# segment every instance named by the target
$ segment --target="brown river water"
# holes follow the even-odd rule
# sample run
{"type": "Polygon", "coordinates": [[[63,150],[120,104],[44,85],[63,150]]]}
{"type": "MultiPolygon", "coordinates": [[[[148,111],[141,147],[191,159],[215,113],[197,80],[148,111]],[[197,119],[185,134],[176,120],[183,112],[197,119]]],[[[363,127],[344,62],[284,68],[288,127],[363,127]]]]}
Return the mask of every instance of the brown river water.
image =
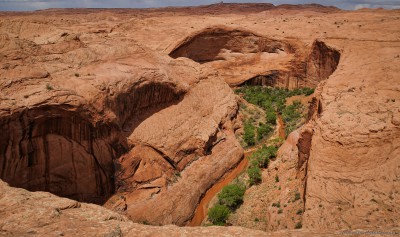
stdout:
{"type": "Polygon", "coordinates": [[[200,226],[202,222],[205,218],[207,214],[208,209],[208,205],[211,200],[217,193],[221,191],[223,187],[227,185],[231,182],[244,170],[245,170],[248,164],[248,160],[247,157],[255,150],[250,150],[252,151],[246,151],[244,157],[240,163],[233,169],[228,173],[224,175],[222,179],[215,184],[208,190],[196,209],[194,217],[192,219],[188,225],[189,226],[200,226]]]}

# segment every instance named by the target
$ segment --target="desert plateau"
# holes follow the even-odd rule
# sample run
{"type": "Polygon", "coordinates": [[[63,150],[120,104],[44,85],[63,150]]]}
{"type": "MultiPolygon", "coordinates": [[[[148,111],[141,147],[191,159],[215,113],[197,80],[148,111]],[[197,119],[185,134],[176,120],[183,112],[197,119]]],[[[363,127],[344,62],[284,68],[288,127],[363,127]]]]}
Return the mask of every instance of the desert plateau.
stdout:
{"type": "Polygon", "coordinates": [[[357,10],[347,10],[316,4],[299,5],[258,3],[221,3],[188,7],[140,8],[56,8],[33,11],[0,11],[0,236],[323,236],[400,236],[400,10],[362,8],[357,10]]]}

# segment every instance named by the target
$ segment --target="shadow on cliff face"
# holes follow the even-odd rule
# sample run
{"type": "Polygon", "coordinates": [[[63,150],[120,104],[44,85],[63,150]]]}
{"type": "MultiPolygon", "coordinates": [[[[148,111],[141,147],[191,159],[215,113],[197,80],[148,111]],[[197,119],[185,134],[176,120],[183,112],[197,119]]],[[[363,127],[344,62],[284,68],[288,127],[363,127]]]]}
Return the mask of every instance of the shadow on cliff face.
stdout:
{"type": "Polygon", "coordinates": [[[321,81],[326,79],[335,72],[339,63],[341,54],[335,49],[326,45],[324,42],[316,40],[312,45],[310,54],[305,58],[298,57],[301,61],[295,62],[291,65],[291,71],[281,70],[272,70],[265,74],[255,76],[243,82],[240,86],[247,85],[255,86],[256,85],[264,86],[281,87],[291,89],[303,87],[315,87],[321,81]]]}
{"type": "Polygon", "coordinates": [[[292,65],[292,71],[273,70],[266,73],[268,74],[258,75],[247,80],[239,86],[248,85],[255,85],[290,88],[311,87],[315,87],[320,81],[326,79],[335,72],[340,60],[340,52],[333,48],[328,46],[323,41],[315,41],[311,47],[311,51],[307,58],[304,60],[292,65]]]}
{"type": "Polygon", "coordinates": [[[109,101],[108,106],[118,116],[118,120],[114,123],[99,122],[95,123],[87,111],[82,111],[69,105],[45,105],[29,109],[25,109],[0,119],[0,128],[2,132],[0,136],[0,178],[15,187],[24,188],[31,191],[47,191],[62,197],[66,197],[80,201],[102,204],[115,192],[114,172],[115,174],[114,161],[129,150],[126,137],[127,132],[133,131],[134,127],[152,113],[156,112],[175,103],[179,102],[183,93],[174,89],[173,85],[157,83],[145,83],[145,84],[130,88],[126,93],[122,93],[116,97],[115,101],[109,101]],[[124,125],[128,131],[123,132],[124,125]],[[130,121],[137,122],[132,125],[130,121]]]}
{"type": "Polygon", "coordinates": [[[117,117],[119,125],[122,129],[126,137],[130,135],[138,125],[151,115],[163,109],[180,102],[183,98],[184,91],[177,89],[173,83],[162,83],[146,82],[137,86],[129,88],[127,91],[121,93],[113,100],[107,101],[107,106],[113,110],[117,117]]]}
{"type": "Polygon", "coordinates": [[[0,137],[0,177],[12,186],[24,188],[33,191],[47,191],[65,197],[87,202],[102,203],[103,199],[114,192],[114,185],[112,180],[113,172],[113,164],[112,159],[120,155],[125,149],[118,133],[118,129],[115,125],[105,124],[92,124],[89,119],[84,117],[77,112],[71,111],[65,106],[45,106],[24,110],[0,121],[1,132],[0,137]]]}

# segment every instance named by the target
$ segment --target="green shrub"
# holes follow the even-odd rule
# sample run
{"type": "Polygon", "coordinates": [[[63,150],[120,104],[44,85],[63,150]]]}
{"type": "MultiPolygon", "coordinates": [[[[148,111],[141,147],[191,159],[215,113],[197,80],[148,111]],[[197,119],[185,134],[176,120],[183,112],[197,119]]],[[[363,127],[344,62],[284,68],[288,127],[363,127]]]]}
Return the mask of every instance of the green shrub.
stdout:
{"type": "Polygon", "coordinates": [[[303,223],[300,222],[296,223],[295,228],[296,229],[301,229],[302,228],[302,224],[303,223]]]}
{"type": "Polygon", "coordinates": [[[314,93],[314,89],[312,88],[303,88],[303,91],[306,96],[308,96],[314,93]]]}
{"type": "Polygon", "coordinates": [[[272,146],[268,146],[268,147],[264,145],[263,147],[254,152],[253,153],[250,159],[251,160],[251,164],[257,165],[261,168],[267,168],[270,160],[271,159],[276,157],[277,149],[276,147],[272,146]]]}
{"type": "MultiPolygon", "coordinates": [[[[245,86],[235,91],[235,92],[242,95],[245,100],[263,109],[266,114],[266,124],[257,128],[257,140],[259,141],[267,136],[276,124],[276,113],[283,114],[285,125],[286,135],[290,134],[297,126],[301,119],[301,113],[302,107],[300,102],[294,102],[294,104],[287,107],[285,106],[286,98],[296,95],[300,95],[302,94],[309,95],[313,93],[315,89],[305,88],[290,90],[280,88],[276,88],[257,86],[245,86]]],[[[254,126],[247,124],[249,126],[245,127],[245,135],[244,139],[247,145],[251,146],[255,144],[255,139],[254,126]]],[[[258,119],[255,118],[260,114],[256,114],[249,119],[254,122],[258,119]]]]}
{"type": "Polygon", "coordinates": [[[277,174],[275,177],[275,182],[279,182],[279,176],[277,174]]]}
{"type": "Polygon", "coordinates": [[[49,90],[53,90],[54,89],[48,82],[46,85],[46,89],[49,90]]]}
{"type": "Polygon", "coordinates": [[[285,123],[285,131],[286,135],[288,135],[293,131],[296,129],[302,118],[302,114],[301,112],[303,108],[302,104],[298,101],[294,101],[291,105],[287,106],[282,112],[282,117],[285,123]]]}
{"type": "Polygon", "coordinates": [[[300,199],[300,193],[298,192],[295,193],[294,201],[296,201],[300,199]]]}
{"type": "Polygon", "coordinates": [[[257,140],[259,141],[266,137],[273,131],[273,127],[271,127],[271,126],[267,124],[261,123],[259,127],[257,129],[257,140]]]}
{"type": "Polygon", "coordinates": [[[283,211],[283,209],[279,208],[278,210],[278,214],[281,214],[283,211]]]}
{"type": "Polygon", "coordinates": [[[266,119],[267,123],[274,125],[276,125],[276,118],[277,118],[276,114],[274,110],[267,110],[266,115],[266,119]]]}
{"type": "Polygon", "coordinates": [[[245,100],[262,108],[266,111],[276,111],[280,112],[285,106],[286,98],[293,96],[302,94],[309,95],[313,93],[314,89],[309,88],[305,88],[290,90],[280,88],[276,88],[257,86],[245,86],[237,90],[234,92],[243,94],[245,100]]]}
{"type": "Polygon", "coordinates": [[[255,129],[253,124],[248,121],[246,121],[244,125],[244,140],[248,147],[249,146],[255,145],[255,129]]]}
{"type": "Polygon", "coordinates": [[[261,181],[261,169],[257,166],[253,166],[253,165],[248,168],[247,172],[249,176],[249,183],[250,185],[254,185],[260,183],[261,181]]]}
{"type": "Polygon", "coordinates": [[[303,212],[303,210],[301,209],[299,209],[296,214],[299,215],[301,215],[303,212]]]}
{"type": "Polygon", "coordinates": [[[226,221],[230,214],[230,212],[229,208],[223,205],[221,205],[217,204],[208,211],[208,217],[211,222],[215,225],[225,225],[226,221]]]}
{"type": "Polygon", "coordinates": [[[243,203],[243,197],[246,190],[244,186],[242,185],[235,184],[231,184],[224,187],[220,193],[219,192],[218,197],[220,204],[224,205],[231,209],[231,210],[235,210],[237,207],[243,203]]]}

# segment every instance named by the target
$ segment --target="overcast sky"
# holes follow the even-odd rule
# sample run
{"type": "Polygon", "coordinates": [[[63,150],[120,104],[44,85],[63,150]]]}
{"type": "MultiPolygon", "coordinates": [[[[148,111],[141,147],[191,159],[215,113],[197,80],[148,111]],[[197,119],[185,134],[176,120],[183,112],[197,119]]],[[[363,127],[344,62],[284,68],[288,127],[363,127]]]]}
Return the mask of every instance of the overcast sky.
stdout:
{"type": "MultiPolygon", "coordinates": [[[[218,2],[217,0],[0,0],[0,11],[19,11],[34,10],[50,8],[143,8],[154,7],[177,6],[190,6],[210,4],[218,2]]],[[[273,3],[274,5],[287,4],[318,3],[324,5],[332,5],[343,9],[352,10],[366,7],[371,8],[378,8],[380,7],[388,9],[400,9],[400,0],[227,0],[223,2],[258,2],[273,3]]]]}

